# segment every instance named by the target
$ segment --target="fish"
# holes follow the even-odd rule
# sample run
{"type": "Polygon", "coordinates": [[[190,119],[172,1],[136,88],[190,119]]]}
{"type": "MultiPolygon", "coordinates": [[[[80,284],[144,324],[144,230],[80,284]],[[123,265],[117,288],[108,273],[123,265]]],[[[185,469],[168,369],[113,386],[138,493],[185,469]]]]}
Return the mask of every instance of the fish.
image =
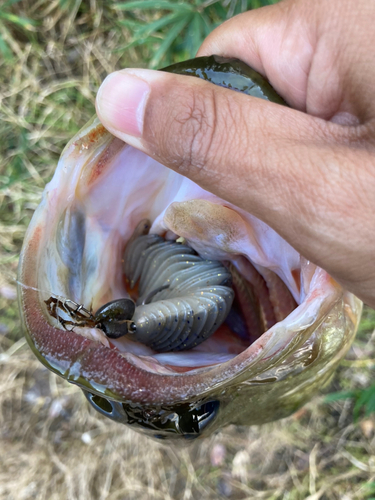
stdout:
{"type": "MultiPolygon", "coordinates": [[[[362,309],[361,301],[343,288],[326,272],[303,257],[273,229],[246,211],[218,197],[110,134],[95,115],[65,147],[52,180],[48,183],[25,236],[18,269],[18,296],[24,333],[32,350],[45,367],[82,389],[91,406],[110,419],[157,439],[185,442],[210,435],[228,425],[256,425],[286,417],[308,402],[330,378],[354,339],[362,309]],[[207,269],[212,265],[226,276],[223,304],[229,305],[220,325],[197,343],[190,341],[191,329],[186,331],[187,340],[162,342],[163,349],[158,350],[156,340],[142,342],[128,334],[133,316],[147,306],[136,304],[140,294],[133,262],[135,255],[144,255],[139,259],[141,272],[147,261],[142,248],[129,258],[129,248],[141,234],[165,247],[184,245],[178,255],[190,254],[207,269]]],[[[195,77],[283,105],[284,101],[264,78],[240,61],[211,56],[180,63],[164,70],[195,77]]],[[[157,311],[167,296],[180,303],[176,290],[161,281],[146,301],[157,311]]],[[[218,284],[207,282],[210,292],[218,284]]],[[[169,322],[172,313],[163,308],[169,322]]],[[[201,291],[199,282],[193,290],[201,291]]]]}

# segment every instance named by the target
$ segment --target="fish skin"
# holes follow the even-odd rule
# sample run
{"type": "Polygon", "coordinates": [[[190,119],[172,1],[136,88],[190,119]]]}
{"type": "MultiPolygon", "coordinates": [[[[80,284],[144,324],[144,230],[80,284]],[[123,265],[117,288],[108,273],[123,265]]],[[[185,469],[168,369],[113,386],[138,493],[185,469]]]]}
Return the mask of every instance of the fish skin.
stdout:
{"type": "MultiPolygon", "coordinates": [[[[345,291],[324,271],[303,260],[274,232],[252,216],[214,196],[112,137],[95,118],[65,147],[54,178],[46,187],[41,204],[35,213],[26,235],[19,266],[18,289],[20,308],[26,337],[32,350],[44,365],[57,374],[92,394],[114,402],[135,406],[144,417],[144,425],[136,428],[154,437],[188,437],[191,433],[164,430],[156,436],[155,431],[167,412],[174,415],[187,405],[194,409],[215,401],[213,417],[206,426],[194,434],[205,436],[229,424],[249,425],[263,423],[287,416],[309,400],[328,379],[349,348],[358,326],[362,304],[358,299],[345,291]],[[153,222],[151,231],[161,234],[167,230],[184,237],[198,252],[209,253],[209,258],[232,259],[232,264],[240,266],[238,255],[249,257],[259,271],[265,268],[277,269],[279,277],[288,285],[298,303],[298,307],[266,332],[245,350],[222,364],[173,374],[145,353],[140,359],[136,354],[120,352],[79,332],[63,330],[49,315],[44,302],[52,294],[71,299],[94,309],[123,293],[121,279],[112,271],[113,263],[121,260],[121,252],[139,220],[148,216],[153,222]],[[71,280],[69,270],[57,249],[58,222],[69,224],[69,208],[85,215],[85,245],[80,254],[79,280],[71,280]],[[119,182],[128,189],[128,199],[114,216],[107,206],[112,198],[116,199],[119,182]],[[121,181],[111,171],[120,158],[142,162],[143,167],[119,173],[121,181]],[[153,200],[138,194],[153,184],[156,194],[153,200]],[[301,288],[297,287],[293,277],[298,264],[301,275],[301,288]],[[127,227],[123,228],[119,222],[128,211],[127,227]],[[275,244],[286,260],[279,264],[275,244]],[[100,191],[102,185],[107,185],[109,193],[100,191]],[[199,230],[192,234],[191,229],[195,225],[199,230]],[[111,235],[110,227],[118,228],[111,235]]],[[[135,427],[127,416],[123,421],[135,427]]]]}

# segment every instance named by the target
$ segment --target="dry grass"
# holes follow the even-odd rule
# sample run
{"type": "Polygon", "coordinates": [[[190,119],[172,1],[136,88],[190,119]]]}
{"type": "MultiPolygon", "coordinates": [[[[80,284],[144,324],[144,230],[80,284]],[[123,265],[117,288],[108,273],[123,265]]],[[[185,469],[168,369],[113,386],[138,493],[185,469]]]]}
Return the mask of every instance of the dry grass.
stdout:
{"type": "MultiPolygon", "coordinates": [[[[30,352],[21,334],[15,295],[15,278],[18,255],[25,230],[45,184],[51,176],[61,150],[65,144],[93,113],[95,93],[104,76],[115,68],[130,65],[145,65],[152,56],[152,44],[125,52],[115,52],[129,39],[130,33],[117,23],[118,16],[127,17],[113,10],[110,2],[95,0],[36,1],[24,0],[14,5],[12,12],[35,20],[35,27],[26,31],[9,22],[1,31],[12,56],[0,60],[0,258],[0,499],[14,500],[37,499],[192,499],[205,498],[318,500],[375,498],[375,421],[372,415],[353,423],[351,400],[325,403],[323,394],[289,419],[259,428],[228,428],[211,438],[183,448],[156,443],[102,417],[91,409],[78,388],[68,384],[43,368],[30,352]]],[[[366,387],[373,378],[375,312],[367,309],[357,341],[326,392],[366,387]]]]}
{"type": "MultiPolygon", "coordinates": [[[[168,498],[173,499],[223,498],[243,499],[247,498],[282,499],[370,499],[370,483],[375,480],[375,455],[374,418],[369,418],[353,424],[351,401],[325,404],[321,395],[292,417],[281,422],[253,428],[228,428],[213,437],[184,448],[159,444],[101,416],[90,408],[79,389],[58,378],[41,366],[22,339],[3,352],[0,358],[0,447],[0,498],[9,499],[146,499],[168,498]]],[[[371,371],[366,367],[359,370],[356,365],[366,365],[369,355],[373,356],[373,345],[358,342],[350,354],[354,359],[340,369],[340,377],[335,378],[334,387],[350,384],[367,384],[371,371]]]]}

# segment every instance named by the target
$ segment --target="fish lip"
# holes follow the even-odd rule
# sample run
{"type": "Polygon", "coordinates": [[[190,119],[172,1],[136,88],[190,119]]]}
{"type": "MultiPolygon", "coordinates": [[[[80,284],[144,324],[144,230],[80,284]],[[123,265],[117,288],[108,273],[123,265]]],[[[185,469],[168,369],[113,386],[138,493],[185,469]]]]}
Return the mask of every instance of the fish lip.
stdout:
{"type": "MultiPolygon", "coordinates": [[[[250,364],[260,356],[272,334],[272,328],[266,332],[245,350],[229,361],[200,371],[170,374],[156,373],[137,366],[134,355],[123,356],[115,349],[111,349],[72,331],[58,329],[48,323],[40,301],[37,286],[38,250],[42,240],[43,224],[32,227],[23,251],[19,269],[19,299],[27,339],[33,351],[45,366],[69,381],[99,395],[104,395],[116,401],[130,401],[134,403],[151,404],[163,403],[170,404],[195,398],[202,398],[212,394],[219,386],[222,390],[228,383],[232,384],[250,364]]],[[[342,297],[341,286],[332,286],[328,294],[322,295],[321,305],[327,311],[321,315],[321,322],[334,303],[342,297]]],[[[278,355],[276,351],[261,359],[266,365],[270,357],[278,355]]],[[[284,343],[279,350],[285,347],[284,343]]],[[[328,280],[332,279],[326,274],[328,280]]]]}

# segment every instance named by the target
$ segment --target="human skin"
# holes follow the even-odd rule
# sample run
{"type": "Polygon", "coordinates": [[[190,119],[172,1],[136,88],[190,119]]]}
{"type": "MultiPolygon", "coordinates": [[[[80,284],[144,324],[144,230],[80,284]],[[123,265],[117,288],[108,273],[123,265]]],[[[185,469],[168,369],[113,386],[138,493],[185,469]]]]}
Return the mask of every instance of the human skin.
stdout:
{"type": "Polygon", "coordinates": [[[197,55],[201,56],[214,54],[241,59],[266,77],[292,108],[287,108],[212,85],[199,79],[150,70],[128,69],[109,75],[100,88],[97,98],[97,113],[105,127],[127,143],[142,150],[168,167],[188,177],[205,189],[253,214],[273,228],[304,256],[327,271],[347,289],[375,308],[375,34],[375,3],[368,0],[286,0],[278,4],[242,14],[222,24],[204,42],[197,55]]]}

